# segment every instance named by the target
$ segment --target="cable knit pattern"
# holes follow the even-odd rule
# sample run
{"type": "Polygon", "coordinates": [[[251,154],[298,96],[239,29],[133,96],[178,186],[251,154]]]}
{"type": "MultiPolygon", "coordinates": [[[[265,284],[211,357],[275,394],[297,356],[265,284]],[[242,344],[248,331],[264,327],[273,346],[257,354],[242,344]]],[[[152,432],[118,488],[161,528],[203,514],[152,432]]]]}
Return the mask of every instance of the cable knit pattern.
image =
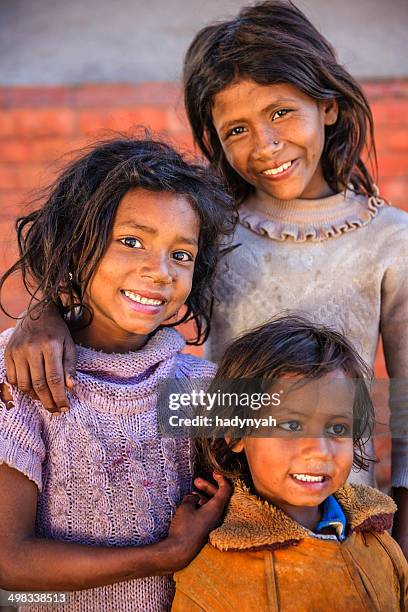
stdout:
{"type": "MultiPolygon", "coordinates": [[[[393,453],[393,485],[408,487],[408,213],[385,204],[378,198],[367,199],[348,190],[345,194],[339,194],[319,200],[298,200],[290,202],[270,202],[268,209],[260,209],[259,205],[242,207],[234,242],[238,246],[227,255],[218,277],[210,340],[205,353],[212,361],[218,361],[227,345],[237,336],[287,310],[300,312],[323,324],[332,326],[344,333],[368,363],[373,366],[381,330],[388,373],[393,380],[391,387],[391,426],[394,432],[393,453]]],[[[366,478],[366,473],[353,474],[353,481],[372,485],[374,480],[366,478]]]]}
{"type": "MultiPolygon", "coordinates": [[[[156,542],[166,536],[171,518],[183,495],[190,489],[192,477],[191,443],[187,440],[162,438],[159,434],[156,407],[161,382],[175,378],[184,390],[188,389],[193,379],[209,379],[215,374],[215,366],[198,358],[180,353],[185,344],[181,335],[173,329],[165,328],[155,333],[143,349],[125,354],[108,354],[78,346],[77,384],[70,398],[71,410],[55,419],[35,401],[12,389],[15,407],[9,411],[0,403],[0,463],[6,463],[23,473],[37,484],[40,491],[37,512],[37,536],[93,545],[142,545],[156,542]]],[[[92,612],[163,611],[170,608],[173,591],[173,579],[166,577],[152,577],[71,593],[69,605],[51,608],[67,612],[92,612]]],[[[5,380],[3,351],[12,329],[0,335],[0,383],[5,380]]],[[[42,606],[27,606],[25,612],[38,612],[42,606]]]]}

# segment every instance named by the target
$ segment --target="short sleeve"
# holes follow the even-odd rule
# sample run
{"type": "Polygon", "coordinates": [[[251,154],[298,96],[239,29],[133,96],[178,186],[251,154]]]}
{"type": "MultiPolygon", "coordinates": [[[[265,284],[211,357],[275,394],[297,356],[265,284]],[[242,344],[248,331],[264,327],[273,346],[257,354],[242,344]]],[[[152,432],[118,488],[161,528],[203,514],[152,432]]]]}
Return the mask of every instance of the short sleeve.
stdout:
{"type": "MultiPolygon", "coordinates": [[[[42,419],[39,404],[13,387],[9,386],[13,400],[13,408],[8,408],[0,399],[0,464],[4,463],[17,470],[35,483],[40,491],[42,490],[42,467],[46,454],[45,446],[42,437],[42,419]]],[[[4,348],[10,333],[5,331],[0,337],[0,383],[6,383],[4,360],[4,348]]]]}

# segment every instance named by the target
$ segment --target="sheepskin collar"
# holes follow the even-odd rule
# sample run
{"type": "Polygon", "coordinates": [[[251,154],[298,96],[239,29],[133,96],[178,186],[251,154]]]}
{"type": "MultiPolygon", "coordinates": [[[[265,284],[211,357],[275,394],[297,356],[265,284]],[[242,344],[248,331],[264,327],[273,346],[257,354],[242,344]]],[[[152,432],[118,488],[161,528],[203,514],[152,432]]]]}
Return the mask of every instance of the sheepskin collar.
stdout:
{"type": "MultiPolygon", "coordinates": [[[[270,549],[285,547],[306,538],[311,537],[308,530],[293,520],[280,509],[250,493],[248,488],[242,481],[238,480],[234,483],[234,492],[231,498],[223,524],[210,534],[210,543],[219,550],[226,551],[270,549]]],[[[345,514],[347,521],[346,533],[374,531],[381,532],[391,527],[393,515],[397,507],[391,498],[372,487],[361,485],[346,484],[334,494],[345,514]]]]}

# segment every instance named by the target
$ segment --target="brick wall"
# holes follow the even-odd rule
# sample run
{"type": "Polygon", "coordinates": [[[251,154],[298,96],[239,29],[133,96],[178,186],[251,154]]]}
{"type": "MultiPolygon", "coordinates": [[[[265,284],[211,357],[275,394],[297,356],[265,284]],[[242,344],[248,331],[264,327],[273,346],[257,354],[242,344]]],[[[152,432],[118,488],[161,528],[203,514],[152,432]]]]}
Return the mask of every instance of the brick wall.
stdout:
{"type": "MultiPolygon", "coordinates": [[[[164,133],[170,141],[186,149],[192,149],[192,141],[183,111],[180,88],[175,84],[153,83],[140,85],[85,85],[69,87],[0,87],[0,271],[15,259],[13,226],[16,215],[23,213],[31,192],[52,179],[59,165],[53,162],[69,151],[87,143],[93,138],[109,135],[110,130],[130,130],[142,125],[148,126],[155,132],[164,133]]],[[[375,120],[379,165],[379,184],[382,194],[395,205],[408,210],[407,194],[408,190],[408,80],[364,83],[364,87],[372,106],[375,120]]],[[[26,297],[15,280],[8,285],[6,304],[15,315],[25,307],[26,297]]],[[[389,441],[386,435],[377,439],[377,448],[382,459],[381,468],[378,472],[381,482],[387,483],[389,468],[388,455],[389,441]]],[[[377,376],[386,376],[381,351],[376,366],[377,376]]],[[[10,325],[10,320],[0,313],[0,330],[10,325]]]]}

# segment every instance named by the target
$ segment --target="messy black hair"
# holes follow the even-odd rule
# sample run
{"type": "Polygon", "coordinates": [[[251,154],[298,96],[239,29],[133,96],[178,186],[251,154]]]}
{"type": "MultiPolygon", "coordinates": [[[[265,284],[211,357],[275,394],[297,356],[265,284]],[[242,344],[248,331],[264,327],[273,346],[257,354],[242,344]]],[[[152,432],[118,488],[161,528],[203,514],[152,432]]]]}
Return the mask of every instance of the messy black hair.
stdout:
{"type": "MultiPolygon", "coordinates": [[[[366,470],[373,458],[366,456],[364,445],[371,435],[374,427],[374,410],[369,391],[372,372],[347,339],[338,331],[314,323],[303,316],[294,313],[277,317],[238,338],[226,349],[215,377],[207,392],[216,396],[221,388],[224,393],[241,395],[246,391],[267,391],[281,376],[290,375],[301,384],[318,379],[331,372],[341,370],[352,381],[355,388],[353,411],[353,430],[352,434],[354,447],[353,463],[356,468],[366,470]]],[[[196,442],[198,454],[197,465],[200,472],[207,475],[214,470],[230,478],[239,476],[250,482],[251,478],[244,451],[239,453],[232,451],[242,437],[243,428],[238,436],[231,430],[228,443],[224,438],[225,430],[221,424],[221,436],[215,427],[210,438],[201,437],[196,442]]],[[[244,417],[250,416],[251,409],[227,403],[215,406],[220,423],[224,423],[237,415],[244,417]]],[[[252,435],[249,430],[243,435],[252,435]]]]}
{"type": "Polygon", "coordinates": [[[0,279],[0,292],[8,276],[17,271],[21,272],[24,284],[31,296],[30,307],[37,309],[49,301],[58,305],[62,313],[75,320],[79,308],[85,308],[84,295],[91,278],[108,245],[115,214],[122,197],[130,190],[141,188],[153,191],[175,193],[185,196],[198,216],[200,224],[199,250],[195,263],[192,287],[183,315],[172,326],[191,320],[196,324],[196,337],[190,344],[201,344],[208,337],[213,296],[213,283],[224,238],[232,234],[236,220],[236,214],[233,202],[220,181],[210,170],[197,163],[189,163],[170,145],[151,138],[146,134],[144,138],[123,137],[101,141],[81,150],[78,156],[70,163],[46,192],[45,202],[42,207],[17,220],[16,227],[20,258],[0,279]],[[65,298],[61,302],[61,290],[65,298]]]}
{"type": "Polygon", "coordinates": [[[197,144],[216,170],[224,176],[238,202],[242,202],[254,189],[228,163],[213,123],[212,112],[215,94],[242,79],[250,79],[261,85],[284,83],[291,84],[316,101],[336,100],[339,108],[336,124],[326,126],[324,149],[322,155],[322,167],[325,180],[335,192],[343,191],[350,183],[356,192],[370,196],[378,194],[373,179],[363,159],[365,149],[376,173],[377,164],[372,113],[367,100],[360,86],[337,60],[334,49],[324,37],[292,2],[284,0],[268,0],[254,5],[242,8],[235,18],[204,27],[193,40],[185,57],[183,78],[186,110],[197,144]]]}

